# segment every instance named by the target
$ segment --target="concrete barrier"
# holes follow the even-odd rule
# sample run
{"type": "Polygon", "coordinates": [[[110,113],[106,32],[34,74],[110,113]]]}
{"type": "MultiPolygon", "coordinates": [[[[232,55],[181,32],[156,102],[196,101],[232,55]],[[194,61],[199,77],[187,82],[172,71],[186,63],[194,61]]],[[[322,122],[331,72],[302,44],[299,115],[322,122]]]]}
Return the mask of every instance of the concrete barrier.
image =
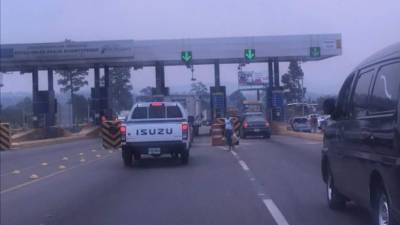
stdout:
{"type": "Polygon", "coordinates": [[[121,135],[119,130],[121,125],[121,121],[104,121],[102,124],[101,132],[103,147],[106,149],[115,149],[120,147],[121,145],[121,135]]]}
{"type": "Polygon", "coordinates": [[[12,144],[11,141],[10,125],[7,123],[0,123],[0,150],[5,150],[10,149],[12,144]]]}

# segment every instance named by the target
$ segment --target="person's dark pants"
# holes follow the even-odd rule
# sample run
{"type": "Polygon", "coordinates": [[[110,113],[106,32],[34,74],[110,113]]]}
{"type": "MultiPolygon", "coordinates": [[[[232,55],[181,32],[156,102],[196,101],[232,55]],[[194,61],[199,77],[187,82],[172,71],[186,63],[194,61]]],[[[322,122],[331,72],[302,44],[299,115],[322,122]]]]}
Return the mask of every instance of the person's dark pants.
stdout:
{"type": "Polygon", "coordinates": [[[225,136],[227,143],[228,146],[232,146],[232,139],[233,131],[229,129],[228,129],[226,130],[225,131],[225,136]]]}

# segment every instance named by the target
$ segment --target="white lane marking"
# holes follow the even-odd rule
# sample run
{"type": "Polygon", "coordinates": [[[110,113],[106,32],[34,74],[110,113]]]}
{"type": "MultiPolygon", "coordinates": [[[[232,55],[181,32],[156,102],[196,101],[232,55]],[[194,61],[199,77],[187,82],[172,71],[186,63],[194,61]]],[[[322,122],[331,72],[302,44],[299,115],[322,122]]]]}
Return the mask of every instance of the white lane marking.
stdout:
{"type": "Polygon", "coordinates": [[[236,157],[239,155],[234,151],[231,151],[232,155],[236,157]]]}
{"type": "Polygon", "coordinates": [[[16,170],[12,171],[12,174],[20,174],[21,173],[20,170],[16,170]]]}
{"type": "Polygon", "coordinates": [[[246,163],[242,160],[239,160],[239,163],[243,170],[248,171],[250,170],[246,163]]]}
{"type": "MultiPolygon", "coordinates": [[[[267,196],[266,195],[263,191],[259,191],[257,194],[259,197],[263,202],[269,212],[277,224],[278,225],[289,225],[289,224],[279,209],[273,201],[274,200],[265,198],[267,196]]],[[[258,185],[256,179],[252,173],[250,169],[245,162],[246,161],[241,160],[239,155],[234,151],[231,151],[232,155],[235,157],[242,168],[247,174],[249,177],[250,181],[252,181],[254,185],[258,185]]]]}
{"type": "Polygon", "coordinates": [[[263,202],[264,204],[267,208],[271,214],[275,221],[278,225],[289,225],[289,224],[279,209],[273,201],[272,199],[263,199],[263,202]]]}
{"type": "Polygon", "coordinates": [[[9,192],[14,191],[29,185],[46,179],[53,177],[57,175],[65,172],[74,169],[90,164],[97,161],[106,159],[107,158],[111,157],[111,155],[109,155],[109,156],[101,158],[95,159],[84,164],[80,164],[76,166],[71,167],[67,169],[61,170],[40,178],[35,179],[31,181],[23,183],[7,189],[0,191],[0,194],[4,194],[9,192]]]}

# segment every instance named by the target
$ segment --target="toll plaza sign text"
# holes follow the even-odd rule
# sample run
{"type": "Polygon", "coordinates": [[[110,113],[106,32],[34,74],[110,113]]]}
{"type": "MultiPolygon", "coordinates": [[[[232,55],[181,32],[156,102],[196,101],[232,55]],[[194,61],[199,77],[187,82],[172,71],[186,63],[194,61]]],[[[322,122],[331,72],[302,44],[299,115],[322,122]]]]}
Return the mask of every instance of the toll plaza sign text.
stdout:
{"type": "Polygon", "coordinates": [[[85,42],[77,42],[69,41],[57,43],[31,44],[9,44],[0,46],[0,55],[1,61],[40,61],[44,60],[48,61],[59,60],[82,59],[112,58],[134,57],[134,42],[130,40],[122,41],[107,41],[85,42]]]}

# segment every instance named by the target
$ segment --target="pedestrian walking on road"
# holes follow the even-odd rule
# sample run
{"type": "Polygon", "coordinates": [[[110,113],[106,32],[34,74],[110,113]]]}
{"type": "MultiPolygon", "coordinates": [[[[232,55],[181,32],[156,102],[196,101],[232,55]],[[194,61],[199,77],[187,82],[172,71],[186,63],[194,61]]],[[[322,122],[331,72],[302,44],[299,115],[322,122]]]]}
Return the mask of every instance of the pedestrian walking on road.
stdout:
{"type": "Polygon", "coordinates": [[[229,145],[229,150],[232,150],[233,146],[232,135],[233,137],[233,126],[231,120],[231,118],[230,117],[226,117],[224,120],[225,128],[225,136],[228,147],[229,145]]]}
{"type": "Polygon", "coordinates": [[[312,132],[312,133],[316,133],[318,128],[318,119],[316,115],[312,115],[310,119],[311,126],[312,132]]]}

